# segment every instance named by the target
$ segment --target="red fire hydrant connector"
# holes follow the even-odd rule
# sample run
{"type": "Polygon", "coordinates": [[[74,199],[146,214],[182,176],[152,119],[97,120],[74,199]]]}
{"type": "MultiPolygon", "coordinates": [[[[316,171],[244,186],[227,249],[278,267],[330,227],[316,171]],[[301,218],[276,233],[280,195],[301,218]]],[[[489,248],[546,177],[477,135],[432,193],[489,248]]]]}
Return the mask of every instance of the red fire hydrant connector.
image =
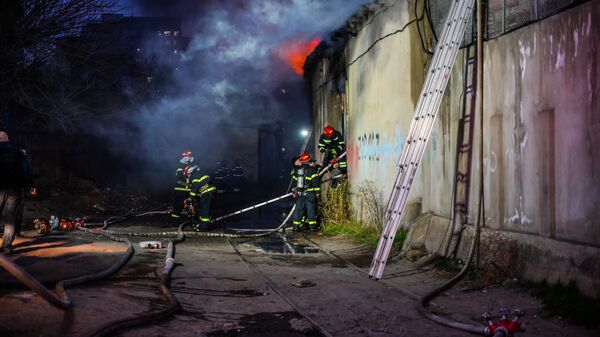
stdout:
{"type": "Polygon", "coordinates": [[[487,312],[482,315],[483,319],[488,322],[488,326],[483,333],[487,336],[500,337],[513,337],[515,333],[520,332],[524,332],[525,328],[521,324],[519,321],[523,314],[520,310],[515,310],[515,317],[511,320],[507,319],[510,314],[510,310],[504,308],[500,309],[501,320],[497,323],[492,321],[490,312],[487,312]]]}

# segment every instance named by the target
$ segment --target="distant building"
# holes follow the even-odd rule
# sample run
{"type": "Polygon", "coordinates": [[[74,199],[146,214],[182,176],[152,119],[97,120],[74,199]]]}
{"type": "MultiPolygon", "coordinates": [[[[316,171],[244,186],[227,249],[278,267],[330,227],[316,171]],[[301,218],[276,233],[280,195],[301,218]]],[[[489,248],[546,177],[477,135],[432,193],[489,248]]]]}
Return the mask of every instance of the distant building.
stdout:
{"type": "Polygon", "coordinates": [[[178,60],[179,54],[187,48],[189,39],[182,36],[180,20],[175,18],[159,17],[131,17],[120,14],[103,14],[99,21],[92,22],[84,26],[79,36],[66,38],[60,46],[59,55],[66,61],[72,76],[79,78],[89,78],[95,81],[94,87],[98,90],[103,92],[110,91],[118,97],[126,91],[137,96],[158,94],[159,83],[170,78],[171,65],[178,60]]]}
{"type": "Polygon", "coordinates": [[[106,14],[101,17],[100,21],[91,23],[85,26],[82,31],[80,38],[86,40],[96,40],[99,38],[104,41],[110,41],[108,48],[105,52],[117,54],[134,56],[138,59],[146,52],[149,47],[156,48],[160,48],[160,51],[176,54],[184,50],[187,46],[189,39],[183,37],[181,31],[181,20],[175,18],[159,17],[130,17],[119,14],[106,14]]]}

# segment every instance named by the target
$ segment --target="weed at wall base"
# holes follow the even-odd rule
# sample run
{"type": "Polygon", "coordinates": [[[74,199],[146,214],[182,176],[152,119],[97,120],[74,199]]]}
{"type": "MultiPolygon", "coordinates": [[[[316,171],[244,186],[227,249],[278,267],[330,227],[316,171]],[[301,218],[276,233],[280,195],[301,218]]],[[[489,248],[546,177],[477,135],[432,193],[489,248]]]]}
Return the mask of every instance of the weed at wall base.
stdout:
{"type": "MultiPolygon", "coordinates": [[[[321,213],[323,217],[323,225],[322,232],[326,234],[343,236],[348,238],[359,244],[366,244],[370,246],[376,246],[379,240],[381,233],[381,226],[372,226],[366,225],[357,220],[352,211],[350,184],[347,180],[339,184],[337,188],[330,188],[320,207],[321,213]]],[[[401,229],[398,232],[394,240],[394,250],[400,250],[406,237],[406,231],[401,229]]],[[[377,201],[369,200],[372,203],[377,201]]]]}

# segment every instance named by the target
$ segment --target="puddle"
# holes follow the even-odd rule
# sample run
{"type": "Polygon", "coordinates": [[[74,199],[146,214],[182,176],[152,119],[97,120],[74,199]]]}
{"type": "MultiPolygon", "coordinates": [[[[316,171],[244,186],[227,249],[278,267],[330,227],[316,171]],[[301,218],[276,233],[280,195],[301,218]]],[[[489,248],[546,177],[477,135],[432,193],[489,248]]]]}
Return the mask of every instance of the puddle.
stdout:
{"type": "Polygon", "coordinates": [[[320,252],[319,248],[311,244],[307,243],[306,244],[297,242],[294,238],[292,234],[288,233],[284,234],[280,233],[275,233],[267,237],[255,240],[251,242],[247,242],[243,245],[256,252],[263,253],[286,254],[316,254],[320,252]]]}

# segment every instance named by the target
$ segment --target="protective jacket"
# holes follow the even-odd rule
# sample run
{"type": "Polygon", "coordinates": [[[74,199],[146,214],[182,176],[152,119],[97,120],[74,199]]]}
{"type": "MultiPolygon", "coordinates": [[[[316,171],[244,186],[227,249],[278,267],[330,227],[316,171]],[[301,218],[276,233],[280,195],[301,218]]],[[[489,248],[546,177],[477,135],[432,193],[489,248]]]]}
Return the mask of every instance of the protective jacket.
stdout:
{"type": "Polygon", "coordinates": [[[323,133],[320,137],[318,146],[321,153],[326,156],[329,154],[336,157],[342,154],[345,150],[345,144],[343,135],[338,131],[336,129],[331,137],[326,137],[323,133]]]}
{"type": "Polygon", "coordinates": [[[200,197],[207,193],[211,192],[216,190],[216,187],[212,185],[212,180],[210,176],[203,174],[200,170],[196,169],[190,174],[189,178],[190,188],[190,196],[195,197],[200,197]]]}
{"type": "Polygon", "coordinates": [[[186,166],[183,166],[176,169],[176,177],[175,188],[173,188],[177,191],[181,191],[188,192],[190,191],[190,183],[189,178],[185,177],[184,170],[186,166]]]}
{"type": "Polygon", "coordinates": [[[195,209],[195,213],[192,219],[193,221],[193,228],[198,231],[201,230],[209,229],[211,221],[210,214],[211,207],[213,196],[211,192],[215,191],[216,187],[212,185],[212,180],[210,176],[202,173],[197,167],[191,167],[188,171],[192,170],[189,175],[190,189],[190,193],[195,209]]]}
{"type": "Polygon", "coordinates": [[[317,169],[307,164],[304,164],[293,168],[292,173],[292,182],[293,190],[296,195],[295,210],[293,217],[293,226],[296,231],[300,230],[303,221],[306,221],[310,230],[316,230],[317,228],[316,214],[317,208],[317,195],[320,191],[320,178],[318,174],[317,169]]]}
{"type": "Polygon", "coordinates": [[[315,195],[317,193],[321,191],[320,182],[320,178],[317,169],[307,164],[304,164],[293,168],[292,173],[292,185],[293,189],[298,195],[303,196],[311,194],[315,195]]]}

